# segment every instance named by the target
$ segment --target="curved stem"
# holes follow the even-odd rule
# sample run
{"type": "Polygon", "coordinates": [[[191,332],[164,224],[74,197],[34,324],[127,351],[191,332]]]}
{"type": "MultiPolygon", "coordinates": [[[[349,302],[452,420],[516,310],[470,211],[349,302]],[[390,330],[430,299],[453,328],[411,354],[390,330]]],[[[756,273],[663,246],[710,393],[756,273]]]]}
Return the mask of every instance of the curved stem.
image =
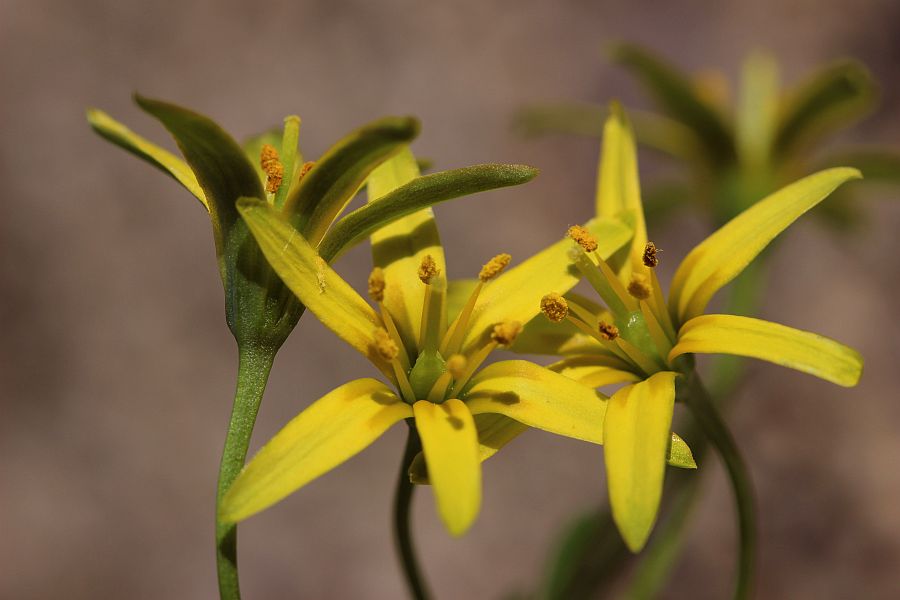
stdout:
{"type": "Polygon", "coordinates": [[[429,596],[426,585],[417,561],[411,533],[410,512],[412,497],[415,489],[409,478],[408,470],[412,461],[421,449],[421,442],[414,425],[409,424],[409,434],[399,470],[395,495],[394,512],[394,525],[395,543],[402,570],[411,595],[416,600],[426,600],[429,596]]]}
{"type": "MultiPolygon", "coordinates": [[[[216,515],[223,497],[244,465],[250,439],[276,351],[251,345],[251,347],[239,347],[239,363],[235,396],[220,466],[216,500],[216,515]]],[[[220,596],[221,600],[240,600],[237,562],[237,529],[235,524],[221,522],[216,518],[216,558],[220,596]]]]}
{"type": "Polygon", "coordinates": [[[734,493],[739,525],[739,556],[735,598],[741,600],[749,596],[755,560],[756,532],[754,497],[751,483],[747,469],[731,434],[710,397],[694,372],[687,377],[688,392],[683,396],[700,428],[720,455],[726,468],[734,493]]]}

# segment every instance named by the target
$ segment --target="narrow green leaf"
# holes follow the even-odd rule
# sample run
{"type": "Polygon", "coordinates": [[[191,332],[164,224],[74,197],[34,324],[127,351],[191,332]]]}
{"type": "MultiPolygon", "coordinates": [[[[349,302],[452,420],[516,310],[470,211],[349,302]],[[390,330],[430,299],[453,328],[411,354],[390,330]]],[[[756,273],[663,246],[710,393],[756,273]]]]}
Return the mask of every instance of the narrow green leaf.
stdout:
{"type": "Polygon", "coordinates": [[[455,198],[489,190],[521,184],[531,180],[537,173],[536,169],[522,165],[487,164],[456,169],[419,177],[350,213],[338,221],[324,237],[319,248],[320,256],[329,261],[386,225],[429,206],[455,198]]]}
{"type": "Polygon", "coordinates": [[[239,218],[235,203],[239,197],[265,198],[261,182],[254,167],[247,159],[242,149],[229,134],[209,118],[176,105],[135,95],[135,100],[141,108],[159,120],[173,136],[196,177],[207,199],[213,225],[218,256],[222,256],[225,240],[231,228],[239,218]]]}
{"type": "Polygon", "coordinates": [[[872,108],[876,95],[876,88],[869,72],[862,64],[852,61],[841,61],[814,73],[808,80],[797,87],[789,96],[782,110],[774,146],[776,157],[783,159],[800,147],[812,143],[817,139],[856,120],[872,108]]]}
{"type": "Polygon", "coordinates": [[[735,152],[732,132],[719,113],[699,96],[688,77],[649,51],[631,44],[623,44],[613,47],[612,56],[615,61],[627,68],[640,78],[655,98],[662,112],[696,132],[705,145],[708,159],[714,164],[721,164],[734,160],[735,152]]]}
{"type": "Polygon", "coordinates": [[[516,132],[526,137],[534,137],[552,134],[565,134],[599,138],[603,130],[603,124],[607,114],[606,108],[602,106],[589,104],[561,104],[555,105],[524,107],[514,116],[513,127],[516,132]]]}
{"type": "Polygon", "coordinates": [[[94,131],[107,140],[144,160],[172,177],[190,192],[209,210],[208,203],[195,175],[185,162],[170,152],[152,143],[135,133],[103,111],[96,109],[88,109],[87,114],[87,119],[94,131]]]}
{"type": "Polygon", "coordinates": [[[880,148],[864,148],[835,153],[826,157],[819,162],[823,167],[847,166],[858,169],[868,183],[881,183],[900,184],[900,152],[894,149],[880,148]]]}
{"type": "Polygon", "coordinates": [[[744,63],[741,76],[741,87],[738,107],[736,136],[739,158],[745,167],[753,169],[764,167],[770,156],[777,116],[778,100],[778,67],[773,57],[767,53],[756,52],[747,57],[744,63]]]}
{"type": "Polygon", "coordinates": [[[288,197],[285,203],[285,212],[313,246],[317,245],[334,220],[342,211],[362,185],[372,170],[415,138],[419,130],[418,120],[410,117],[391,117],[376,121],[347,136],[327,151],[304,177],[288,197]]]}

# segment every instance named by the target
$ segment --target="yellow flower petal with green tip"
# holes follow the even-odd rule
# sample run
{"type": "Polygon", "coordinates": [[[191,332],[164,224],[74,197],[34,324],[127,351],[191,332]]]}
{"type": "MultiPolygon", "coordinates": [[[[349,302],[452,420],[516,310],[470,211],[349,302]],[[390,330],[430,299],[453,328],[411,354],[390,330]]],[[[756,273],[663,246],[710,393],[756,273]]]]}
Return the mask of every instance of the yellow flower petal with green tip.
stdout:
{"type": "Polygon", "coordinates": [[[208,201],[193,172],[185,162],[172,153],[150,142],[111,117],[103,111],[98,109],[89,109],[87,113],[87,118],[93,130],[109,141],[143,159],[171,176],[190,192],[209,210],[208,201]]]}
{"type": "Polygon", "coordinates": [[[702,313],[715,292],[732,280],[780,233],[804,213],[826,198],[833,190],[846,181],[862,177],[857,169],[835,167],[804,178],[768,196],[727,223],[691,251],[678,268],[673,278],[669,301],[669,310],[679,324],[702,313]]]}
{"type": "MultiPolygon", "coordinates": [[[[386,282],[384,304],[393,317],[401,336],[411,352],[418,341],[419,330],[426,289],[417,275],[422,258],[430,254],[434,260],[442,278],[447,276],[443,250],[432,210],[427,208],[398,220],[372,234],[371,239],[374,265],[383,269],[386,282]]],[[[419,176],[419,170],[414,157],[408,148],[404,148],[393,157],[380,165],[370,174],[367,184],[369,202],[373,202],[419,176]]]]}
{"type": "MultiPolygon", "coordinates": [[[[596,208],[598,217],[620,217],[623,211],[630,211],[634,219],[634,233],[628,254],[631,263],[639,264],[644,247],[647,241],[647,236],[640,193],[640,186],[638,174],[636,145],[633,130],[621,106],[617,102],[613,102],[610,107],[611,113],[604,126],[601,156],[598,174],[596,208]]],[[[622,275],[627,277],[631,266],[627,260],[622,275]]]]}
{"type": "Polygon", "coordinates": [[[219,516],[225,522],[238,522],[274,504],[314,479],[331,470],[367,447],[395,423],[412,416],[412,409],[382,383],[373,379],[360,379],[341,386],[315,402],[293,419],[266,444],[247,465],[224,497],[219,516]]]}
{"type": "Polygon", "coordinates": [[[570,356],[548,366],[550,370],[559,373],[588,387],[595,388],[613,384],[638,381],[642,378],[629,370],[629,366],[616,356],[609,354],[584,355],[570,356]]]}
{"type": "Polygon", "coordinates": [[[672,433],[670,446],[668,451],[667,462],[670,466],[687,469],[696,469],[697,465],[694,459],[692,452],[687,444],[681,437],[674,433],[672,433]]]}
{"type": "Polygon", "coordinates": [[[365,356],[389,377],[393,378],[392,368],[373,348],[374,331],[381,326],[378,316],[367,302],[323,260],[296,229],[282,217],[281,213],[266,202],[242,197],[237,207],[269,263],[285,284],[322,323],[354,348],[365,356]]]}
{"type": "Polygon", "coordinates": [[[662,492],[666,460],[670,443],[675,394],[675,372],[660,372],[641,382],[619,390],[609,399],[604,430],[604,451],[612,516],[626,544],[632,552],[637,552],[644,546],[656,519],[662,492]]]}
{"type": "MultiPolygon", "coordinates": [[[[494,456],[503,447],[529,428],[525,425],[500,414],[480,414],[474,416],[475,425],[478,432],[479,456],[481,463],[494,456]]],[[[409,469],[410,479],[412,483],[420,485],[430,485],[423,453],[419,453],[414,459],[409,469]]]]}
{"type": "Polygon", "coordinates": [[[603,424],[606,411],[606,398],[592,389],[578,383],[571,379],[528,361],[513,360],[494,363],[486,367],[474,376],[464,393],[466,403],[473,414],[478,415],[487,413],[500,414],[532,427],[569,437],[600,444],[603,439],[603,424]]]}
{"type": "MultiPolygon", "coordinates": [[[[486,284],[470,319],[468,331],[462,349],[465,355],[484,344],[487,332],[500,322],[512,320],[526,323],[540,312],[540,299],[549,291],[562,293],[573,287],[579,280],[579,273],[571,264],[569,252],[574,243],[567,238],[554,244],[500,275],[497,279],[486,284]]],[[[616,219],[592,219],[585,227],[597,238],[599,245],[596,253],[605,259],[628,242],[632,234],[631,229],[616,219]]]]}
{"type": "Polygon", "coordinates": [[[860,378],[863,367],[863,359],[858,352],[829,338],[764,320],[732,315],[703,315],[687,322],[680,330],[678,342],[669,355],[669,361],[684,353],[715,353],[730,354],[757,358],[807,373],[847,388],[856,385],[860,378]]]}
{"type": "Polygon", "coordinates": [[[466,405],[458,399],[451,399],[441,404],[434,404],[427,401],[417,401],[412,408],[415,418],[416,427],[421,439],[429,477],[433,486],[439,514],[448,530],[453,536],[460,536],[468,530],[478,515],[481,501],[481,472],[477,433],[473,417],[466,405]]]}

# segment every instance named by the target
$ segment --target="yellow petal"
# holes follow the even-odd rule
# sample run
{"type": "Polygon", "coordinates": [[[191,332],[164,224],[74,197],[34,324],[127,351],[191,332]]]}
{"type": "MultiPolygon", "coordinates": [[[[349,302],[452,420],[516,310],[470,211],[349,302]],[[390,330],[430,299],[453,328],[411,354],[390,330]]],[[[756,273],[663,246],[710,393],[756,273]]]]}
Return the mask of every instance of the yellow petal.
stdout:
{"type": "Polygon", "coordinates": [[[826,198],[833,190],[843,183],[861,176],[858,170],[849,168],[833,168],[811,175],[783,188],[760,201],[727,223],[692,250],[679,266],[673,278],[668,307],[678,325],[702,313],[715,292],[732,280],[780,233],[804,213],[826,198]]]}
{"type": "Polygon", "coordinates": [[[413,405],[416,427],[421,438],[426,464],[435,495],[439,513],[449,532],[456,537],[464,534],[475,520],[480,509],[481,497],[481,471],[476,427],[472,415],[464,403],[457,399],[451,399],[441,404],[434,404],[427,401],[418,401],[413,405]]]}
{"type": "Polygon", "coordinates": [[[360,379],[341,386],[315,402],[293,419],[264,446],[242,471],[224,498],[219,517],[226,522],[240,521],[274,504],[314,479],[336,467],[368,446],[393,424],[412,415],[412,408],[399,398],[384,384],[374,379],[360,379]]]}
{"type": "Polygon", "coordinates": [[[669,355],[669,360],[686,353],[720,353],[758,358],[807,373],[842,386],[849,387],[856,385],[862,373],[863,360],[858,352],[833,340],[819,335],[763,320],[733,315],[703,315],[687,322],[679,333],[678,342],[669,355]]]}
{"type": "MultiPolygon", "coordinates": [[[[611,113],[604,126],[602,148],[598,173],[596,210],[599,217],[622,217],[621,212],[628,211],[634,220],[634,233],[628,254],[632,264],[639,265],[647,237],[639,183],[636,146],[633,129],[621,106],[616,102],[612,102],[610,108],[611,113]]],[[[630,264],[623,269],[623,276],[627,277],[630,273],[630,264]]]]}
{"type": "MultiPolygon", "coordinates": [[[[504,446],[510,442],[529,427],[519,422],[499,414],[480,414],[474,416],[475,425],[478,432],[479,452],[480,461],[483,462],[494,455],[504,446]]],[[[421,485],[430,485],[423,453],[419,453],[414,459],[409,469],[410,479],[413,483],[421,485]]]]}
{"type": "Polygon", "coordinates": [[[87,113],[87,118],[92,128],[102,137],[150,163],[171,176],[190,192],[209,210],[208,202],[193,172],[185,162],[172,153],[150,142],[137,134],[99,109],[90,109],[87,113]]]}
{"type": "Polygon", "coordinates": [[[606,398],[601,394],[564,376],[527,361],[514,360],[497,362],[486,367],[474,376],[464,392],[464,400],[474,415],[490,413],[503,415],[526,425],[554,433],[599,444],[603,439],[603,423],[606,411],[606,398]]]}
{"type": "Polygon", "coordinates": [[[604,451],[611,507],[614,520],[629,549],[636,553],[644,546],[655,522],[661,498],[667,454],[671,437],[670,433],[675,397],[674,372],[659,372],[645,381],[621,389],[610,398],[605,423],[604,451]]]}
{"type": "Polygon", "coordinates": [[[548,366],[550,370],[561,374],[591,388],[596,388],[617,383],[634,382],[640,380],[639,376],[628,370],[628,365],[619,358],[611,354],[591,354],[571,356],[548,366]]]}
{"type": "Polygon", "coordinates": [[[389,377],[393,377],[393,370],[373,348],[374,330],[381,326],[379,317],[364,299],[323,260],[318,255],[301,234],[283,218],[279,211],[264,201],[244,198],[238,202],[238,209],[273,269],[287,286],[323,324],[371,361],[389,377]]]}
{"type": "MultiPolygon", "coordinates": [[[[432,209],[427,208],[400,219],[381,229],[371,235],[373,263],[384,270],[386,283],[384,305],[391,314],[408,350],[413,351],[417,344],[426,287],[416,275],[422,259],[427,255],[432,255],[440,272],[439,278],[446,278],[445,259],[432,209]]],[[[393,157],[383,163],[372,172],[367,181],[368,201],[372,202],[419,176],[419,171],[414,156],[408,148],[404,148],[393,157]]]]}
{"type": "MultiPolygon", "coordinates": [[[[484,287],[471,317],[469,330],[463,343],[463,353],[468,354],[476,348],[484,344],[489,332],[497,323],[510,320],[526,323],[540,312],[540,299],[549,292],[565,293],[578,282],[578,274],[572,265],[569,252],[573,245],[571,240],[566,238],[545,249],[513,268],[506,271],[484,287]]],[[[604,259],[623,246],[631,238],[631,229],[617,220],[605,219],[594,219],[585,225],[597,239],[599,246],[596,252],[604,259]]]]}

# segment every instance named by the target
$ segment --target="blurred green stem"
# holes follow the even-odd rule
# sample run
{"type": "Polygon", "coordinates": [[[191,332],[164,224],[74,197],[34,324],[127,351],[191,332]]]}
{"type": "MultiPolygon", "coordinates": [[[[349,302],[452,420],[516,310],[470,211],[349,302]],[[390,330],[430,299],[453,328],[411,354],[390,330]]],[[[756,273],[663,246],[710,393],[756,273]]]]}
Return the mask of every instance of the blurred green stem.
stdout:
{"type": "Polygon", "coordinates": [[[422,450],[420,438],[414,425],[409,424],[409,432],[405,449],[399,470],[395,495],[394,514],[394,525],[395,543],[404,577],[407,583],[411,596],[416,600],[425,600],[430,597],[417,560],[412,539],[410,508],[415,487],[410,481],[409,468],[414,458],[422,450]]]}
{"type": "Polygon", "coordinates": [[[755,508],[752,486],[747,469],[733,438],[711,398],[694,372],[686,377],[687,393],[683,394],[683,399],[690,409],[699,427],[722,459],[730,480],[738,514],[739,542],[738,568],[735,592],[734,596],[736,600],[744,600],[749,596],[755,558],[756,536],[755,508]]]}
{"type": "MultiPolygon", "coordinates": [[[[250,345],[239,347],[239,363],[235,396],[220,466],[216,501],[217,511],[225,494],[244,465],[251,435],[276,352],[272,349],[250,345]]],[[[216,518],[216,528],[217,566],[220,600],[240,600],[237,561],[237,526],[232,523],[222,523],[216,518]]]]}

